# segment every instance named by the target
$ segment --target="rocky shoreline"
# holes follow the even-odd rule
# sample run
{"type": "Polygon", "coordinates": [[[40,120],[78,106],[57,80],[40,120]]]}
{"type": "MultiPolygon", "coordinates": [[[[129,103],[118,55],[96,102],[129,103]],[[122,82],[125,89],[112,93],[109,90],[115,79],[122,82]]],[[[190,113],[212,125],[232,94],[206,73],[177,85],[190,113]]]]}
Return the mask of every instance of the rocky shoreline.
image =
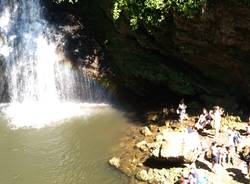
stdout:
{"type": "MultiPolygon", "coordinates": [[[[131,178],[130,183],[154,183],[158,184],[180,183],[180,178],[187,176],[190,171],[190,164],[194,163],[200,176],[201,176],[209,183],[230,183],[234,184],[239,183],[249,183],[250,181],[245,175],[247,173],[245,162],[238,157],[235,159],[237,164],[233,166],[228,164],[224,167],[219,167],[220,172],[215,174],[211,169],[211,162],[205,158],[205,154],[208,150],[211,142],[215,140],[219,143],[224,144],[227,140],[227,129],[235,127],[240,131],[245,129],[246,123],[242,122],[239,117],[231,116],[227,115],[222,118],[221,131],[218,137],[214,138],[214,129],[208,129],[198,133],[195,129],[192,133],[187,131],[189,127],[193,127],[196,121],[197,117],[190,117],[187,121],[180,123],[173,118],[166,116],[163,109],[163,112],[155,112],[147,114],[147,122],[146,126],[142,126],[132,127],[121,141],[120,146],[123,151],[120,155],[117,155],[109,160],[110,164],[131,178]]],[[[243,137],[239,150],[243,149],[243,147],[250,144],[250,139],[246,137],[243,137]]]]}

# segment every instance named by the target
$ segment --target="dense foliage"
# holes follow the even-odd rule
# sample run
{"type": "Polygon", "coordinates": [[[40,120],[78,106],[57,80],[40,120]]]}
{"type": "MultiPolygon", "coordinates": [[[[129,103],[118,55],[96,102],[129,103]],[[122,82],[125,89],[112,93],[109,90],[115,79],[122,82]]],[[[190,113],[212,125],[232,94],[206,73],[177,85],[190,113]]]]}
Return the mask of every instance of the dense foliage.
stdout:
{"type": "Polygon", "coordinates": [[[169,12],[173,11],[182,13],[183,14],[187,16],[192,16],[193,14],[201,11],[203,6],[206,2],[206,0],[113,0],[114,7],[113,10],[113,16],[114,20],[120,19],[119,18],[122,12],[126,13],[128,16],[130,20],[130,25],[135,29],[141,24],[145,25],[149,28],[153,26],[157,26],[161,24],[163,21],[167,19],[169,12]]]}

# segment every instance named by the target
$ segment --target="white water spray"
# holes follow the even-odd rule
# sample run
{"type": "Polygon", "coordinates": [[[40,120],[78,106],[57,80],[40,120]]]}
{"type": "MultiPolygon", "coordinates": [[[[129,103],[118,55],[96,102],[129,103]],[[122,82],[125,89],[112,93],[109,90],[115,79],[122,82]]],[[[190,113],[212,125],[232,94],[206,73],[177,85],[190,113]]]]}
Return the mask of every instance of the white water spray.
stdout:
{"type": "Polygon", "coordinates": [[[74,71],[69,64],[65,65],[64,60],[63,53],[57,53],[58,44],[63,41],[63,36],[56,34],[54,30],[50,27],[42,15],[42,9],[39,0],[0,0],[0,53],[4,58],[6,69],[5,73],[8,85],[8,94],[10,98],[10,104],[2,106],[2,110],[10,120],[13,125],[19,127],[26,126],[41,127],[49,122],[58,121],[72,116],[84,114],[83,106],[86,110],[86,104],[81,105],[75,102],[95,102],[101,93],[96,86],[96,83],[85,74],[74,71]]]}

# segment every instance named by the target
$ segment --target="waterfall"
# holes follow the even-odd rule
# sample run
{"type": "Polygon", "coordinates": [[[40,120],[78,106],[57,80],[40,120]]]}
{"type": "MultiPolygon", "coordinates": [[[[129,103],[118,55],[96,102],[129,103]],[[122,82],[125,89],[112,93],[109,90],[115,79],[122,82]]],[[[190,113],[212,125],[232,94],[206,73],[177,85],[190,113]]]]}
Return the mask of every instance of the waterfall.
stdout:
{"type": "MultiPolygon", "coordinates": [[[[100,102],[101,97],[103,92],[92,79],[89,78],[86,73],[78,71],[72,69],[70,62],[66,62],[63,53],[58,52],[58,44],[63,45],[63,35],[58,34],[48,23],[43,16],[43,9],[40,4],[40,0],[0,0],[0,53],[3,57],[6,78],[8,85],[8,93],[10,100],[10,104],[19,104],[14,107],[24,114],[23,110],[24,106],[21,104],[26,104],[26,106],[31,106],[30,104],[44,104],[38,108],[37,113],[42,113],[41,108],[47,109],[53,106],[50,104],[58,104],[62,102],[71,102],[71,104],[77,102],[100,102]]],[[[6,111],[10,115],[14,108],[8,108],[6,111]]],[[[32,107],[32,111],[29,109],[28,113],[33,112],[34,107],[32,107]]],[[[48,110],[53,111],[54,106],[48,110]]],[[[45,111],[45,116],[48,116],[47,111],[45,111]]],[[[67,107],[73,108],[67,103],[67,107]]],[[[67,110],[62,112],[64,115],[67,110]]],[[[56,114],[60,115],[59,110],[56,114]]],[[[57,117],[56,119],[61,119],[57,117]]]]}

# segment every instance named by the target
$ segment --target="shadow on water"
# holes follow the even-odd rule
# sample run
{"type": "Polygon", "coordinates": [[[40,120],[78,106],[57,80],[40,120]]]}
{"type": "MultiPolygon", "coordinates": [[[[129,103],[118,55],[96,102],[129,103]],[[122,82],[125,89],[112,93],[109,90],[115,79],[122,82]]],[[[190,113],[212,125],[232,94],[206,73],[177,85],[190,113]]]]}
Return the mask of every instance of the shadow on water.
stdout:
{"type": "Polygon", "coordinates": [[[250,180],[245,177],[245,176],[240,169],[232,168],[227,168],[229,169],[225,169],[229,172],[230,172],[230,176],[231,176],[234,178],[232,179],[240,183],[245,183],[243,184],[248,183],[250,183],[250,180]]]}

